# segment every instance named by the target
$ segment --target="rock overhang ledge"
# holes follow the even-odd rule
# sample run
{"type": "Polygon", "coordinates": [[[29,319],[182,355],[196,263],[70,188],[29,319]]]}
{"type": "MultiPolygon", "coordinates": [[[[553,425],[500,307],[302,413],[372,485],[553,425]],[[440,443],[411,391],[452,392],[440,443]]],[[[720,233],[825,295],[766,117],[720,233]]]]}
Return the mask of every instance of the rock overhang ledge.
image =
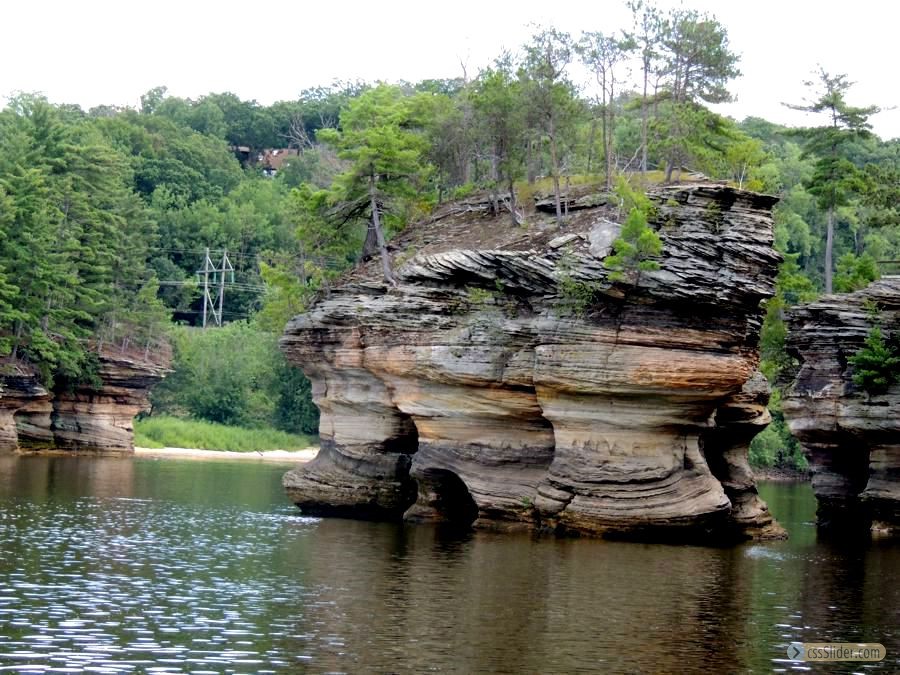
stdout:
{"type": "Polygon", "coordinates": [[[322,453],[314,462],[285,476],[285,486],[291,498],[307,512],[430,521],[461,520],[492,528],[526,528],[611,537],[711,542],[784,536],[758,495],[747,461],[748,442],[769,422],[767,385],[757,370],[760,301],[772,295],[779,256],[773,249],[771,209],[774,198],[718,185],[701,184],[662,188],[651,194],[657,208],[653,224],[664,244],[658,271],[643,273],[635,284],[610,281],[597,228],[608,230],[615,215],[608,207],[584,208],[563,232],[535,228],[524,232],[488,218],[433,219],[412,227],[399,238],[400,246],[417,251],[397,268],[398,286],[389,289],[379,282],[373,266],[361,266],[305,314],[289,323],[280,344],[286,356],[310,377],[321,414],[322,453]],[[571,286],[590,295],[587,304],[566,296],[571,286]]]}

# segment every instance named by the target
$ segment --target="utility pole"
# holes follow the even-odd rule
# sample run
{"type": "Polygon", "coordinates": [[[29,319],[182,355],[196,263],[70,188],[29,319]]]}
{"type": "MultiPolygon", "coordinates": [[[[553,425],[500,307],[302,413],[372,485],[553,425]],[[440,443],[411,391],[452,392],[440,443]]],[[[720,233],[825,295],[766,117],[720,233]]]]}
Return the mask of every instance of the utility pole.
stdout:
{"type": "Polygon", "coordinates": [[[202,325],[205,330],[207,326],[208,316],[211,315],[216,326],[222,327],[223,316],[226,276],[226,272],[230,272],[230,282],[234,284],[234,268],[227,255],[227,250],[223,252],[220,268],[210,258],[210,250],[207,246],[202,269],[198,270],[198,275],[202,276],[203,292],[203,302],[202,325]],[[217,286],[217,296],[214,301],[210,292],[210,273],[213,277],[212,284],[217,286]]]}
{"type": "Polygon", "coordinates": [[[210,297],[209,294],[209,272],[215,268],[211,261],[209,254],[209,249],[208,246],[205,250],[205,256],[203,265],[203,269],[197,273],[203,275],[203,303],[202,326],[205,330],[207,323],[208,306],[210,297]]]}
{"type": "Polygon", "coordinates": [[[225,290],[225,275],[226,271],[230,272],[230,282],[234,284],[234,269],[228,257],[227,250],[224,250],[219,274],[218,307],[218,321],[217,325],[221,326],[223,317],[223,309],[225,290]]]}

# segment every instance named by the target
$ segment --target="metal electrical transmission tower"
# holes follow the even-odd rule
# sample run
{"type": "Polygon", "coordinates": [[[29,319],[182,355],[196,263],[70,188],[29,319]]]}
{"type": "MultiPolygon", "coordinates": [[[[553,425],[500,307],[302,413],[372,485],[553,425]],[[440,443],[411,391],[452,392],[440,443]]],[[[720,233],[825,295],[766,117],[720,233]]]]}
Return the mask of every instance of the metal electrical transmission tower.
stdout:
{"type": "Polygon", "coordinates": [[[201,279],[203,287],[203,302],[202,325],[206,329],[209,314],[211,315],[216,326],[222,326],[226,278],[226,273],[230,273],[229,283],[234,283],[234,269],[228,257],[227,250],[223,251],[221,265],[217,267],[210,257],[210,250],[207,246],[205,250],[205,256],[202,269],[197,272],[201,279]],[[210,285],[217,288],[217,295],[214,301],[211,295],[210,285]],[[212,276],[212,280],[210,284],[210,276],[212,276]]]}

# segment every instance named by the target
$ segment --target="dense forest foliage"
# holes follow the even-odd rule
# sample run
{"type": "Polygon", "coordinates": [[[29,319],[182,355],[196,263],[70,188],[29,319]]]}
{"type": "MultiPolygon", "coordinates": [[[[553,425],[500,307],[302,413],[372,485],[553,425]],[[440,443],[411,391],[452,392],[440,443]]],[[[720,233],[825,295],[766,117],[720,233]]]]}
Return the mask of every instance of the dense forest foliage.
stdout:
{"type": "Polygon", "coordinates": [[[803,462],[778,413],[778,375],[785,367],[783,311],[826,291],[850,292],[878,277],[886,261],[900,259],[900,140],[883,141],[871,133],[868,120],[877,108],[850,106],[847,76],[819,71],[793,104],[816,120],[808,129],[787,128],[755,117],[738,123],[713,112],[708,105],[730,100],[740,61],[730,48],[726,27],[710,16],[682,8],[664,14],[642,0],[630,1],[634,25],[618,33],[588,31],[578,36],[540,27],[516,53],[504,53],[474,77],[391,84],[338,83],[303,91],[297,99],[266,106],[223,92],[185,100],[156,87],[142,96],[140,109],[52,105],[39,95],[15,95],[0,117],[0,357],[29,362],[54,386],[93,378],[96,350],[110,344],[149,350],[165,335],[176,348],[176,371],[154,394],[156,410],[218,422],[314,433],[317,414],[309,399],[309,383],[280,357],[275,342],[285,323],[362,256],[381,256],[385,279],[392,282],[392,263],[385,244],[392,235],[442,202],[482,189],[496,210],[518,225],[528,220],[531,197],[540,192],[554,201],[558,224],[566,219],[562,196],[571,185],[592,183],[609,190],[619,175],[641,184],[678,180],[685,170],[782,197],[776,212],[776,245],[784,256],[776,297],[768,303],[762,342],[764,372],[777,387],[772,406],[776,421],[753,446],[754,461],[766,464],[803,462]],[[200,330],[203,302],[198,274],[208,248],[213,263],[227,253],[235,269],[234,283],[227,283],[223,328],[200,330]]]}

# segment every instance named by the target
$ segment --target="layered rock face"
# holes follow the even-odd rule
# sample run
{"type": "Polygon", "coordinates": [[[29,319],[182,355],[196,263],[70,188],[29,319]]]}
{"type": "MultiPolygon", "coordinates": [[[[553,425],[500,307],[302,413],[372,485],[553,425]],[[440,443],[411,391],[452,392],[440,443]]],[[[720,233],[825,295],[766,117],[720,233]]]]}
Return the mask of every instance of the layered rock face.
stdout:
{"type": "Polygon", "coordinates": [[[820,526],[842,533],[873,531],[897,535],[900,531],[900,384],[893,384],[885,393],[871,394],[853,383],[854,368],[847,360],[859,351],[876,320],[871,312],[878,307],[877,319],[887,337],[900,335],[900,277],[883,279],[860,291],[848,294],[827,296],[820,301],[792,309],[788,317],[787,351],[800,362],[783,400],[783,409],[791,430],[806,451],[813,473],[813,487],[819,503],[818,518],[820,526]]]}
{"type": "Polygon", "coordinates": [[[40,407],[48,405],[49,395],[45,388],[41,385],[37,376],[26,364],[14,361],[0,362],[0,452],[13,452],[19,449],[18,436],[16,428],[15,414],[28,406],[40,407]]]}
{"type": "Polygon", "coordinates": [[[62,388],[53,395],[31,400],[15,413],[15,423],[19,449],[24,451],[69,450],[108,453],[127,453],[133,451],[133,419],[138,413],[149,409],[149,389],[166,375],[170,358],[168,351],[149,357],[113,349],[104,349],[99,356],[98,387],[80,386],[73,389],[62,388]]]}
{"type": "Polygon", "coordinates": [[[390,288],[378,279],[375,262],[353,272],[336,291],[289,324],[281,343],[285,354],[310,377],[321,418],[322,451],[313,462],[284,476],[289,496],[306,512],[460,523],[502,528],[527,527],[611,537],[707,541],[783,535],[758,497],[745,457],[750,439],[768,423],[767,389],[756,373],[760,301],[772,295],[778,255],[772,250],[771,198],[718,185],[700,184],[659,189],[653,225],[664,243],[659,270],[630,275],[629,282],[612,283],[603,261],[620,229],[615,211],[601,198],[577,212],[563,232],[550,228],[511,228],[498,219],[437,215],[400,236],[399,246],[416,253],[397,268],[398,285],[390,288]]]}

